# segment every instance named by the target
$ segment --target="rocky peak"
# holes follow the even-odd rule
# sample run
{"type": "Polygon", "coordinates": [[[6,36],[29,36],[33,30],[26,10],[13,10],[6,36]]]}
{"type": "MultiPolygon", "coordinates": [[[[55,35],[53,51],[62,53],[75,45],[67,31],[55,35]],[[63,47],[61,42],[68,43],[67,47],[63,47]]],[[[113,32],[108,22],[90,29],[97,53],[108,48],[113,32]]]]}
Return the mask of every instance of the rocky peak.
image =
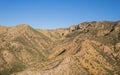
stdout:
{"type": "Polygon", "coordinates": [[[120,63],[119,65],[120,59],[120,21],[116,22],[112,22],[106,21],[98,22],[94,21],[92,22],[87,22],[81,23],[77,25],[73,25],[68,28],[62,28],[54,30],[40,30],[34,29],[29,26],[26,24],[21,24],[14,27],[10,27],[7,32],[3,33],[3,31],[1,31],[2,27],[0,30],[1,34],[0,47],[0,75],[50,75],[48,74],[55,75],[71,75],[69,74],[76,75],[120,75],[120,63]]]}
{"type": "Polygon", "coordinates": [[[15,28],[25,29],[32,28],[27,24],[20,24],[14,27],[17,27],[15,28]]]}

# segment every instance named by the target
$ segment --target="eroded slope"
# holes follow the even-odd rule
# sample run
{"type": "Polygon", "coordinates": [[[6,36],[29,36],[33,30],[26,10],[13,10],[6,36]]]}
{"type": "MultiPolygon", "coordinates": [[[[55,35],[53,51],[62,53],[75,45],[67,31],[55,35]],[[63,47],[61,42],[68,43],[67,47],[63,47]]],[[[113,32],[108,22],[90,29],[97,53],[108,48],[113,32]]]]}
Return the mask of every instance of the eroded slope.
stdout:
{"type": "Polygon", "coordinates": [[[0,73],[3,75],[7,74],[26,75],[77,75],[119,75],[120,73],[120,63],[119,65],[120,59],[120,22],[108,22],[110,21],[97,22],[93,21],[95,22],[86,22],[76,25],[70,27],[65,29],[47,30],[37,30],[30,27],[26,25],[19,25],[15,27],[2,27],[3,31],[2,29],[0,33],[1,39],[1,43],[0,54],[1,52],[0,59],[0,73]],[[16,65],[11,65],[14,64],[16,65]]]}

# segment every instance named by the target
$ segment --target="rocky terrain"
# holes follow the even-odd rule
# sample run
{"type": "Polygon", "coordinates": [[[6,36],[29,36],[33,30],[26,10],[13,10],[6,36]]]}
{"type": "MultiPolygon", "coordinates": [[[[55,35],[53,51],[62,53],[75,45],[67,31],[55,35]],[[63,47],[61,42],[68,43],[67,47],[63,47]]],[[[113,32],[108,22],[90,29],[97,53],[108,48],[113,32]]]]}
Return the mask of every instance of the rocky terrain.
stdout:
{"type": "Polygon", "coordinates": [[[62,28],[53,30],[49,30],[35,29],[26,24],[22,24],[11,27],[0,26],[0,75],[120,75],[120,21],[114,22],[106,21],[98,22],[95,21],[91,22],[87,22],[81,23],[77,25],[73,25],[68,28],[62,28]]]}

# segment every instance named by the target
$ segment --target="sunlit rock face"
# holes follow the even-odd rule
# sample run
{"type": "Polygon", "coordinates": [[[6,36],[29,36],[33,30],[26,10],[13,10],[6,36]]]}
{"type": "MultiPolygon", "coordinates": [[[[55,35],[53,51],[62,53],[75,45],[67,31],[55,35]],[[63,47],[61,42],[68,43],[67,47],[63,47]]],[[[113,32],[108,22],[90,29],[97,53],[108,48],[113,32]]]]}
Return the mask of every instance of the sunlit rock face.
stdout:
{"type": "Polygon", "coordinates": [[[72,25],[68,28],[61,28],[53,30],[49,30],[35,29],[26,24],[22,24],[12,27],[10,27],[0,26],[0,75],[120,75],[120,25],[120,21],[116,22],[104,21],[100,22],[94,21],[92,22],[84,22],[77,25],[72,25]]]}

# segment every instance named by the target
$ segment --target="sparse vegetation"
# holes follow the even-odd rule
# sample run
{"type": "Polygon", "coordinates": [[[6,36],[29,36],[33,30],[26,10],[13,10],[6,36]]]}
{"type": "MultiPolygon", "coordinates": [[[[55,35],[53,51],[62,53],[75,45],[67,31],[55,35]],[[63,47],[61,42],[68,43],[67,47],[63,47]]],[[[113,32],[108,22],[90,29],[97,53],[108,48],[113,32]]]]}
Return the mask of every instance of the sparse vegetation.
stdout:
{"type": "Polygon", "coordinates": [[[26,68],[25,67],[23,64],[19,63],[17,64],[13,64],[6,66],[7,68],[4,68],[6,69],[2,71],[1,70],[0,75],[9,75],[16,72],[22,71],[26,68]],[[10,67],[7,66],[12,66],[10,67]]]}
{"type": "Polygon", "coordinates": [[[56,75],[116,75],[114,74],[119,75],[120,73],[120,58],[120,49],[119,51],[120,45],[119,46],[120,41],[119,37],[120,35],[120,31],[119,24],[116,23],[118,22],[108,22],[106,21],[102,22],[87,22],[83,23],[67,28],[63,29],[49,30],[42,30],[34,29],[28,26],[24,25],[22,25],[16,26],[7,30],[6,33],[5,33],[1,31],[0,37],[1,35],[0,42],[0,75],[9,75],[13,74],[18,75],[18,73],[21,75],[27,75],[25,74],[31,75],[35,74],[34,75],[38,73],[38,75],[49,75],[47,74],[56,75]],[[115,27],[117,26],[118,28],[115,27]]]}

